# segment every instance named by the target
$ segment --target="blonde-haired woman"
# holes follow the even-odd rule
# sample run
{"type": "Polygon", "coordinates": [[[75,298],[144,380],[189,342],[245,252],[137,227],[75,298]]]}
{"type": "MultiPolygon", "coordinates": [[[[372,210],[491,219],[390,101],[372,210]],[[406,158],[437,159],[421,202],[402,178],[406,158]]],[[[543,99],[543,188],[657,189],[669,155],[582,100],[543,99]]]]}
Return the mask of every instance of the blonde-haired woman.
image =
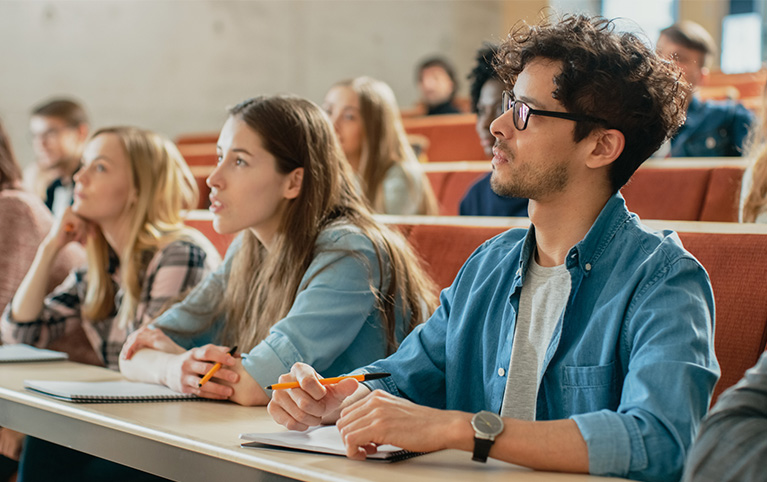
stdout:
{"type": "Polygon", "coordinates": [[[357,174],[363,192],[376,212],[388,214],[438,214],[438,206],[432,189],[408,141],[402,122],[394,93],[386,83],[367,77],[358,77],[353,79],[340,82],[331,87],[326,95],[323,106],[331,119],[347,160],[357,174]]]}
{"type": "Polygon", "coordinates": [[[376,221],[360,195],[328,119],[318,106],[301,98],[280,96],[255,98],[234,106],[218,138],[219,162],[207,181],[212,190],[211,205],[216,232],[227,233],[242,231],[231,246],[221,268],[201,283],[183,302],[170,309],[149,328],[134,333],[125,346],[121,369],[128,378],[164,384],[178,391],[216,399],[228,399],[244,405],[265,405],[270,399],[262,387],[270,385],[296,361],[318,364],[320,372],[328,376],[344,373],[394,351],[405,335],[429,316],[436,304],[435,288],[402,236],[376,221]],[[199,380],[218,361],[226,366],[200,388],[199,380]],[[235,344],[247,355],[237,358],[226,354],[235,344]]]}
{"type": "Polygon", "coordinates": [[[739,217],[740,222],[755,223],[767,223],[767,84],[764,90],[762,101],[762,111],[758,121],[754,123],[749,137],[746,157],[751,159],[751,164],[745,171],[742,184],[739,217]]]}
{"type": "Polygon", "coordinates": [[[128,334],[157,316],[173,301],[178,299],[218,265],[220,258],[212,246],[202,234],[183,225],[182,211],[196,205],[198,195],[195,181],[179,152],[171,142],[152,132],[128,127],[117,127],[97,131],[86,145],[82,166],[75,176],[75,200],[41,244],[30,268],[2,318],[3,342],[18,342],[44,346],[62,334],[82,325],[92,346],[107,367],[117,370],[119,353],[128,334]],[[88,267],[74,271],[46,298],[46,281],[57,253],[73,240],[86,244],[88,267]]]}

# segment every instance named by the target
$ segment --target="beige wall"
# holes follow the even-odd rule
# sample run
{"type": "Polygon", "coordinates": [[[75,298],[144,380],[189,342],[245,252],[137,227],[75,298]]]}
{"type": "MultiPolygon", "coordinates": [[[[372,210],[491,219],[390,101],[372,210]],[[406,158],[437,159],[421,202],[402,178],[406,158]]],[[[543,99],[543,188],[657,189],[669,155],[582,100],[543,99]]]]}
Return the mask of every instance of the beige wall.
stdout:
{"type": "MultiPolygon", "coordinates": [[[[412,105],[417,96],[413,70],[420,58],[440,52],[453,61],[462,79],[471,70],[475,51],[485,40],[498,40],[502,31],[504,1],[496,0],[449,1],[359,0],[280,0],[246,1],[206,0],[118,0],[102,1],[42,0],[0,1],[0,69],[0,113],[22,164],[31,160],[31,148],[27,132],[28,112],[37,102],[55,95],[75,96],[84,102],[96,127],[111,124],[135,124],[174,136],[182,132],[216,130],[223,123],[225,107],[251,96],[289,91],[320,102],[330,84],[343,78],[365,74],[390,82],[402,105],[412,105]]],[[[466,80],[462,82],[461,93],[468,92],[466,80]]]]}

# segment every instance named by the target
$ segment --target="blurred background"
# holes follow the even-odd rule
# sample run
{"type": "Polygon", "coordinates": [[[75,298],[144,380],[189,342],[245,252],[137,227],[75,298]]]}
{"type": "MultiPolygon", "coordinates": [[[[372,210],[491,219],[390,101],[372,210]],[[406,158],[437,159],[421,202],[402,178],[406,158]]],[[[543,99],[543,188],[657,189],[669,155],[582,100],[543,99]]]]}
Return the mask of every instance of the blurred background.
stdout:
{"type": "Polygon", "coordinates": [[[364,73],[391,84],[403,109],[413,105],[418,96],[414,69],[420,60],[433,54],[441,54],[455,64],[460,80],[459,95],[468,95],[467,75],[474,63],[474,54],[484,41],[500,41],[517,21],[536,22],[542,13],[586,13],[618,18],[621,29],[643,32],[649,44],[654,44],[659,30],[680,19],[694,20],[704,26],[721,46],[715,67],[729,73],[757,71],[767,56],[767,0],[281,0],[107,0],[101,1],[41,0],[0,0],[0,114],[9,132],[19,161],[26,166],[33,159],[28,124],[31,107],[52,97],[67,96],[83,102],[90,116],[92,128],[113,124],[131,124],[163,132],[172,138],[182,133],[214,131],[224,122],[226,107],[254,95],[292,92],[320,103],[331,83],[364,73]]]}

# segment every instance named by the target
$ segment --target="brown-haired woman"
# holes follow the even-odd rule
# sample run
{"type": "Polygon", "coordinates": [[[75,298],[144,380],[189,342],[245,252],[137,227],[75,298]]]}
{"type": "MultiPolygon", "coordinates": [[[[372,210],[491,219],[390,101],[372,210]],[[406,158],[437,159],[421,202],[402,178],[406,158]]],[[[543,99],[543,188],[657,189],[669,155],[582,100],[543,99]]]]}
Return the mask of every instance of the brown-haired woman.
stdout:
{"type": "Polygon", "coordinates": [[[270,396],[261,388],[272,383],[296,361],[307,361],[329,376],[341,374],[394,351],[406,334],[429,316],[436,304],[434,287],[402,236],[376,221],[360,195],[327,116],[314,103],[295,97],[257,97],[233,107],[218,140],[219,163],[207,181],[212,190],[211,205],[216,232],[227,233],[242,231],[229,250],[221,268],[201,283],[183,302],[170,309],[149,328],[135,333],[125,345],[120,370],[131,379],[164,384],[178,391],[248,405],[266,405],[270,396]],[[200,378],[218,361],[225,366],[211,381],[199,387],[200,378]],[[226,354],[235,345],[248,354],[239,359],[226,354]]]}
{"type": "Polygon", "coordinates": [[[363,192],[376,212],[388,214],[438,214],[437,202],[428,180],[422,170],[414,152],[407,140],[394,93],[386,83],[367,77],[359,77],[334,84],[326,95],[323,106],[330,117],[347,160],[357,174],[363,192]]]}

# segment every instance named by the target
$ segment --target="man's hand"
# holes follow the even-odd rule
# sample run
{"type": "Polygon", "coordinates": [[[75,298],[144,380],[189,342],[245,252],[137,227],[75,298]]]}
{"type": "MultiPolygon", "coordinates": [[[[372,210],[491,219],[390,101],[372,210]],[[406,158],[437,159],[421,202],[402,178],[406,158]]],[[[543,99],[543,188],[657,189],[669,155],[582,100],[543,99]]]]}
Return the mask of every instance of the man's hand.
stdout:
{"type": "Polygon", "coordinates": [[[0,454],[17,461],[19,460],[25,435],[21,433],[5,428],[0,428],[0,454]]]}
{"type": "Polygon", "coordinates": [[[275,421],[292,430],[302,431],[322,423],[332,423],[337,417],[337,413],[343,402],[354,393],[354,400],[370,392],[366,388],[353,379],[346,379],[336,384],[324,386],[319,383],[320,376],[311,366],[301,363],[295,363],[288,374],[280,375],[279,383],[298,381],[300,385],[299,389],[275,390],[268,406],[268,411],[275,421]]]}
{"type": "Polygon", "coordinates": [[[377,445],[390,444],[415,452],[430,452],[448,448],[471,450],[474,434],[471,424],[472,414],[456,411],[440,410],[422,406],[380,390],[376,390],[363,399],[343,409],[337,425],[347,448],[347,457],[354,459],[365,459],[367,455],[375,453],[377,445]]]}

